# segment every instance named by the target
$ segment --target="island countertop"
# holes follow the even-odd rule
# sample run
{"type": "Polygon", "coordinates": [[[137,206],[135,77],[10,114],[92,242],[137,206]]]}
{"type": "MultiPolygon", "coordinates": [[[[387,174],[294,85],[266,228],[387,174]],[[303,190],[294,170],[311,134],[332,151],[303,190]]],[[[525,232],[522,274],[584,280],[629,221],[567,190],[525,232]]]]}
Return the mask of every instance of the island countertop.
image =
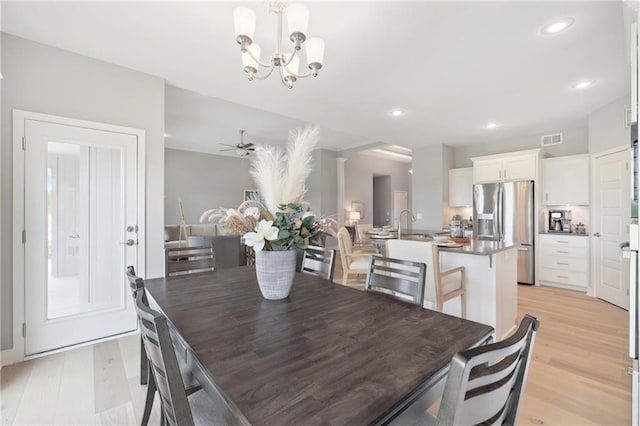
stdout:
{"type": "Polygon", "coordinates": [[[460,253],[483,256],[492,255],[518,246],[518,244],[511,242],[490,241],[482,240],[477,240],[471,239],[469,243],[465,243],[460,247],[453,247],[439,246],[439,250],[442,252],[447,252],[460,253]]]}

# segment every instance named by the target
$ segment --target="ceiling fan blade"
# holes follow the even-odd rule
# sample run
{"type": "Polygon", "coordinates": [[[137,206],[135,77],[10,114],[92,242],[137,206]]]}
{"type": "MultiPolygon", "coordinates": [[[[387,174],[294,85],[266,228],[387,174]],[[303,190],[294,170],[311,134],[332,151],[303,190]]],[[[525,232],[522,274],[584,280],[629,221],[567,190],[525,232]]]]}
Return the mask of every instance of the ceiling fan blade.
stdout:
{"type": "Polygon", "coordinates": [[[219,150],[220,152],[225,151],[233,151],[238,149],[236,148],[230,148],[226,149],[223,149],[219,150]]]}
{"type": "Polygon", "coordinates": [[[222,143],[218,143],[221,145],[228,146],[233,148],[237,148],[239,146],[230,144],[222,143]]]}
{"type": "Polygon", "coordinates": [[[255,146],[253,145],[255,144],[250,142],[243,145],[243,146],[245,149],[248,148],[255,146]]]}

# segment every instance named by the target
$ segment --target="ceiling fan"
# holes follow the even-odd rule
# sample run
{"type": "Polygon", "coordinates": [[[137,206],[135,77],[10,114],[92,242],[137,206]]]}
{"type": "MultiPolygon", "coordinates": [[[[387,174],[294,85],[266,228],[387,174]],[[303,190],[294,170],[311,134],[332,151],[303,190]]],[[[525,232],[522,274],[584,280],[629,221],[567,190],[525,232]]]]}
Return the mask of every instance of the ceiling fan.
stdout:
{"type": "Polygon", "coordinates": [[[243,137],[246,130],[240,130],[240,143],[233,145],[222,143],[220,145],[228,146],[232,148],[222,149],[219,151],[230,151],[235,150],[237,155],[241,157],[245,157],[249,155],[253,151],[255,151],[254,144],[250,142],[244,143],[243,137]]]}

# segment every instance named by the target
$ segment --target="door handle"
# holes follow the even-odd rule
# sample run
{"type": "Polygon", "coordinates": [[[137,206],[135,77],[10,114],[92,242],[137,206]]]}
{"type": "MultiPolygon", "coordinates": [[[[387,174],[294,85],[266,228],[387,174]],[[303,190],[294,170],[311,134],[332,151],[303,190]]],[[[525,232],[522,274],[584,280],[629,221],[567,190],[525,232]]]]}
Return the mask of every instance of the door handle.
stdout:
{"type": "Polygon", "coordinates": [[[132,246],[136,244],[136,243],[133,239],[129,239],[125,242],[121,242],[119,243],[123,245],[132,246]]]}
{"type": "Polygon", "coordinates": [[[599,232],[597,232],[593,234],[593,236],[598,237],[600,237],[601,236],[599,232]]]}

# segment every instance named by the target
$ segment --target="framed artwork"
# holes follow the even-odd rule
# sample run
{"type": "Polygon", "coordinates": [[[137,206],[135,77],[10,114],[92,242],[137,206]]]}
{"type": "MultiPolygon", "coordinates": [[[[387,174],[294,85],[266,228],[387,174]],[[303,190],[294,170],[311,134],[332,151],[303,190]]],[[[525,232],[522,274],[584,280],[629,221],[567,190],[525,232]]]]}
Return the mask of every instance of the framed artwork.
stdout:
{"type": "Polygon", "coordinates": [[[365,218],[364,205],[362,202],[352,202],[351,205],[351,212],[359,212],[360,216],[359,220],[363,220],[365,218]]]}
{"type": "Polygon", "coordinates": [[[260,194],[258,190],[256,189],[245,189],[244,192],[243,199],[244,201],[251,200],[260,200],[260,194]]]}

